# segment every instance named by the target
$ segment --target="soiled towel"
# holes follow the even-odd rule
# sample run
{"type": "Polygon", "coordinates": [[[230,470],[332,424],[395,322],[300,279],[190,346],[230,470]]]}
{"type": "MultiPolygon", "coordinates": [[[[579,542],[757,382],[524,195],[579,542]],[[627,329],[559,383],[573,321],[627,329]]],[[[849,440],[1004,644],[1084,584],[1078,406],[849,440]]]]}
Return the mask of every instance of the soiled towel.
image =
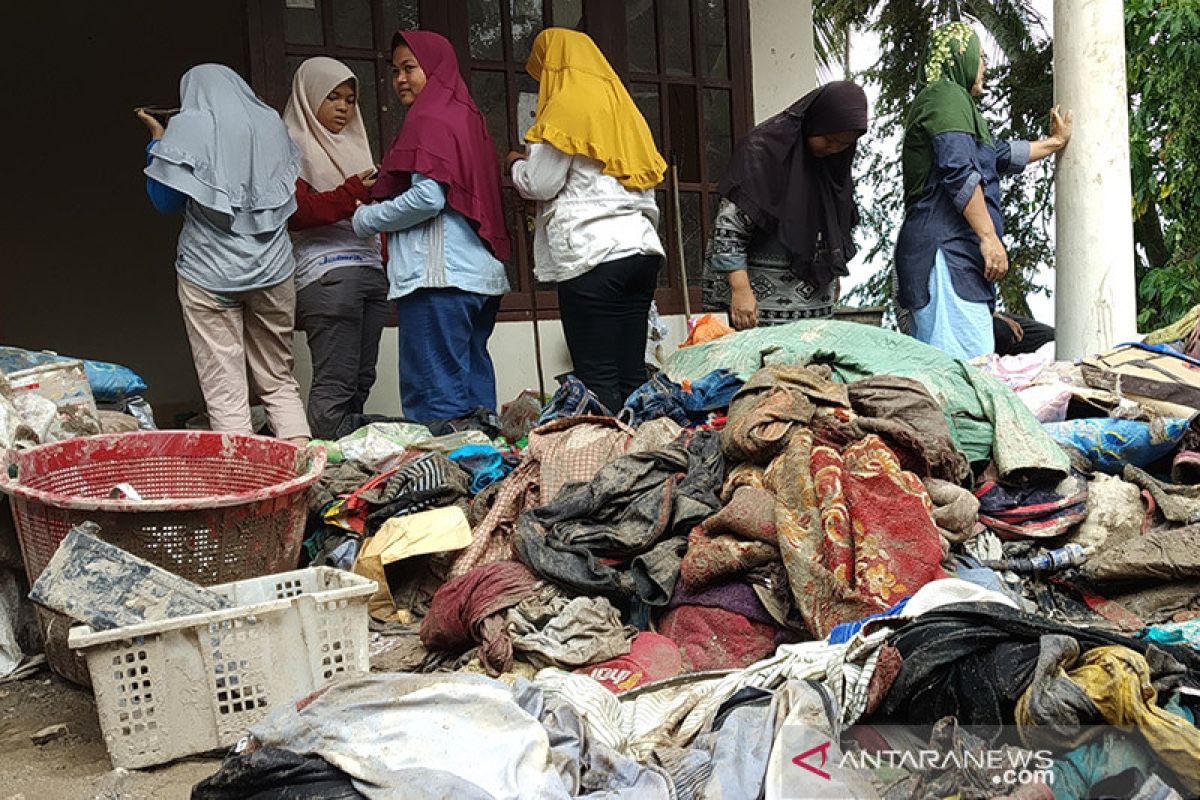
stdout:
{"type": "Polygon", "coordinates": [[[1144,536],[1133,536],[1114,546],[1104,547],[1081,567],[1081,574],[1102,586],[1104,582],[1137,581],[1171,581],[1200,577],[1200,524],[1186,527],[1154,531],[1144,536]]]}
{"type": "Polygon", "coordinates": [[[799,425],[811,423],[819,408],[850,408],[846,386],[833,383],[819,371],[800,366],[781,365],[765,368],[754,373],[730,403],[727,425],[722,433],[721,442],[724,455],[732,461],[766,464],[783,450],[794,429],[799,425]]]}
{"type": "Polygon", "coordinates": [[[623,627],[618,612],[606,598],[568,597],[548,586],[546,591],[527,598],[507,611],[507,623],[514,650],[523,653],[526,660],[538,667],[556,666],[567,670],[626,655],[637,629],[623,627]]]}
{"type": "Polygon", "coordinates": [[[776,514],[774,497],[764,489],[741,485],[734,490],[731,500],[715,514],[689,532],[688,547],[681,565],[680,581],[687,591],[696,592],[719,581],[779,560],[776,532],[776,514]]]}
{"type": "Polygon", "coordinates": [[[513,561],[500,561],[478,567],[465,574],[446,583],[436,592],[420,630],[421,641],[428,649],[463,650],[478,642],[480,659],[491,674],[497,675],[511,668],[513,648],[504,612],[537,592],[543,585],[523,564],[513,561]]]}
{"type": "Polygon", "coordinates": [[[959,484],[971,473],[966,457],[956,447],[942,409],[920,382],[911,378],[889,375],[877,375],[853,382],[848,388],[849,401],[857,416],[854,422],[859,431],[880,435],[897,456],[903,467],[923,478],[932,477],[959,484]]]}

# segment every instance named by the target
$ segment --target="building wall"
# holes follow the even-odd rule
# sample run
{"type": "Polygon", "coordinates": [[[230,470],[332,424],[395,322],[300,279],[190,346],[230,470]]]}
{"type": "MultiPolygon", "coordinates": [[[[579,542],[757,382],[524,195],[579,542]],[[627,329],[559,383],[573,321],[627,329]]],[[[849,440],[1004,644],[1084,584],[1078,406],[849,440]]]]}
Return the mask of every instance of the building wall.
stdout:
{"type": "MultiPolygon", "coordinates": [[[[813,45],[811,0],[750,0],[749,6],[755,121],[762,121],[786,107],[816,86],[816,69],[813,45]]],[[[514,397],[524,388],[538,388],[531,322],[499,323],[488,347],[496,365],[498,397],[501,403],[514,397]]],[[[399,399],[395,329],[385,331],[378,369],[378,380],[367,411],[388,414],[397,413],[399,399]]],[[[540,322],[543,371],[548,390],[553,391],[554,376],[570,370],[571,364],[560,324],[556,319],[540,322]]],[[[662,347],[668,354],[687,336],[683,315],[672,315],[665,320],[672,331],[662,347]]],[[[298,334],[298,374],[306,387],[310,379],[309,359],[302,334],[298,334]]]]}
{"type": "Polygon", "coordinates": [[[125,363],[141,372],[152,388],[150,399],[160,411],[197,406],[199,395],[176,298],[173,260],[179,220],[159,217],[145,196],[143,173],[147,132],[131,111],[138,104],[177,104],[180,74],[197,62],[220,61],[247,75],[245,15],[241,0],[207,0],[201,4],[121,0],[101,3],[13,3],[5,6],[8,58],[24,70],[13,74],[4,133],[6,205],[2,252],[4,284],[0,292],[0,343],[125,363]]]}
{"type": "MultiPolygon", "coordinates": [[[[143,178],[145,130],[131,113],[135,105],[176,103],[179,76],[192,64],[221,61],[247,76],[245,12],[241,0],[215,0],[184,4],[123,0],[107,3],[50,4],[20,3],[7,10],[7,29],[18,32],[9,50],[12,62],[28,66],[30,78],[14,91],[22,100],[17,125],[4,125],[5,152],[29,155],[7,159],[6,174],[11,198],[3,235],[4,287],[0,292],[0,343],[119,362],[138,370],[147,380],[161,423],[170,424],[176,412],[199,408],[201,403],[175,295],[173,260],[179,220],[157,216],[145,196],[143,178]]],[[[815,85],[809,0],[749,0],[756,120],[770,116],[815,85]]],[[[501,402],[537,384],[530,322],[499,324],[491,342],[501,402]]],[[[395,414],[399,408],[395,329],[386,330],[370,411],[395,414]]],[[[548,384],[571,367],[559,322],[541,321],[543,371],[548,384]]],[[[302,333],[297,346],[298,374],[306,385],[311,370],[302,333]]],[[[667,319],[672,329],[668,350],[685,336],[682,316],[667,319]]]]}

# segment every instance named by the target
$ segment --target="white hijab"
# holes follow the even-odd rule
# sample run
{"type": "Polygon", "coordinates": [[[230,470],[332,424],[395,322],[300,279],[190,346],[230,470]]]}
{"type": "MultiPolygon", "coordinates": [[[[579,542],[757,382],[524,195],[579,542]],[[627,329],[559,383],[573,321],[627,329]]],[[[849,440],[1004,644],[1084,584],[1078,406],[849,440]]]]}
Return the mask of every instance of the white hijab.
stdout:
{"type": "Polygon", "coordinates": [[[144,170],[146,175],[184,194],[202,206],[231,217],[231,231],[241,234],[262,234],[278,230],[295,210],[294,190],[298,167],[296,149],[291,143],[277,113],[259,99],[237,73],[222,64],[202,64],[187,71],[180,81],[181,112],[170,120],[164,135],[151,149],[155,159],[144,170]]]}
{"type": "Polygon", "coordinates": [[[295,72],[291,94],[283,115],[289,135],[300,151],[300,177],[316,191],[328,191],[341,185],[350,177],[373,167],[374,163],[360,108],[356,104],[355,111],[347,125],[339,134],[330,133],[317,119],[316,111],[332,90],[347,80],[353,81],[357,91],[357,79],[349,67],[337,60],[327,57],[314,57],[303,62],[295,72]]]}

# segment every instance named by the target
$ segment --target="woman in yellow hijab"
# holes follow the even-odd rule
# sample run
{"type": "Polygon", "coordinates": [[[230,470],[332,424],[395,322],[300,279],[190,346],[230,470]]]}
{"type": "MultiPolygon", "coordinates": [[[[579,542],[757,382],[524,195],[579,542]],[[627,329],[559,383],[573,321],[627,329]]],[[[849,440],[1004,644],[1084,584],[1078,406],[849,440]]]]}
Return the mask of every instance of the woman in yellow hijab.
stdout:
{"type": "Polygon", "coordinates": [[[510,153],[508,161],[514,184],[521,196],[538,202],[534,246],[535,275],[540,281],[557,283],[562,325],[577,377],[615,414],[628,396],[645,381],[644,355],[648,315],[665,251],[656,231],[659,214],[652,189],[661,182],[667,166],[656,147],[646,121],[602,53],[588,35],[552,27],[537,35],[526,69],[539,84],[537,118],[525,136],[528,153],[510,153]]]}

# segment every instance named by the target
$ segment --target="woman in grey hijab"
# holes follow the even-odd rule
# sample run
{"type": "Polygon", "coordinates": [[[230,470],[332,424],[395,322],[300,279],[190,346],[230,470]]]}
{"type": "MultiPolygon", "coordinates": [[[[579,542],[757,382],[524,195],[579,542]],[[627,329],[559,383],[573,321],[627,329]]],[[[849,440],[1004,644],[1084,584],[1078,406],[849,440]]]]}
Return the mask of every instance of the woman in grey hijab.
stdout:
{"type": "Polygon", "coordinates": [[[256,97],[242,78],[224,65],[206,64],[191,68],[180,81],[181,109],[165,127],[142,108],[137,113],[150,130],[151,140],[147,148],[147,193],[159,212],[184,214],[175,264],[178,275],[178,292],[193,358],[213,430],[251,434],[250,395],[252,388],[264,406],[276,437],[306,442],[310,434],[293,369],[292,341],[295,307],[294,260],[286,223],[296,207],[293,192],[299,169],[299,157],[278,114],[256,97]]]}

